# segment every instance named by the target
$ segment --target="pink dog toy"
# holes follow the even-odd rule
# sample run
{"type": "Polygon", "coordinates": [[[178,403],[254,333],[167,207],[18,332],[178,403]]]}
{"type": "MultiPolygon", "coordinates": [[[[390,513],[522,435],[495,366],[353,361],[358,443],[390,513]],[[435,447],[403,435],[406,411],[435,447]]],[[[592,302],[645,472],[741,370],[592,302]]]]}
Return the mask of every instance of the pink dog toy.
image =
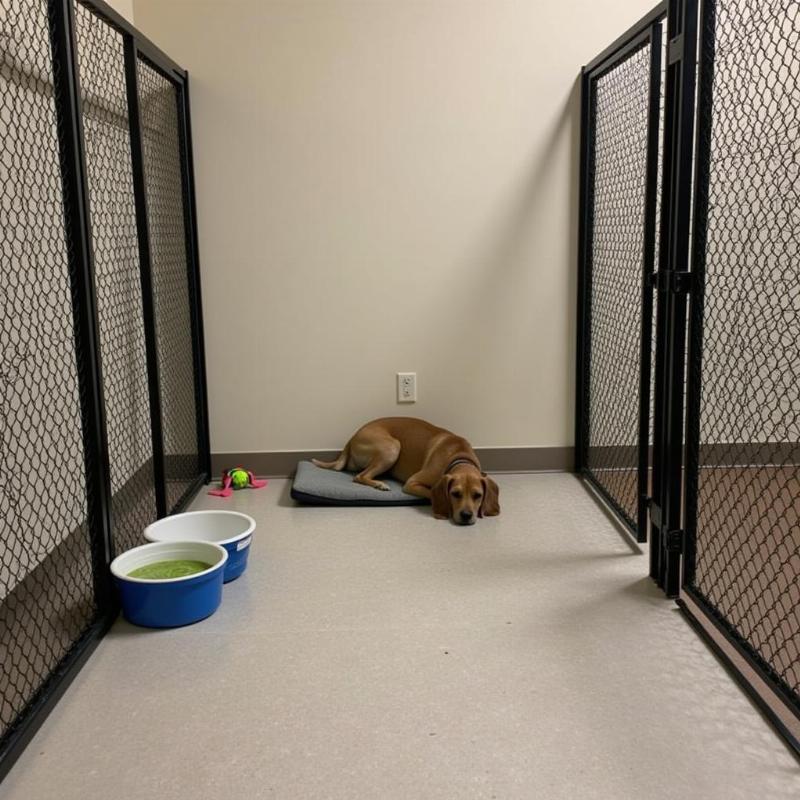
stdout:
{"type": "Polygon", "coordinates": [[[209,489],[208,495],[223,497],[228,497],[236,490],[246,488],[252,488],[256,489],[261,488],[267,485],[268,481],[256,479],[253,473],[241,467],[235,467],[231,469],[223,471],[221,481],[221,489],[209,489]]]}

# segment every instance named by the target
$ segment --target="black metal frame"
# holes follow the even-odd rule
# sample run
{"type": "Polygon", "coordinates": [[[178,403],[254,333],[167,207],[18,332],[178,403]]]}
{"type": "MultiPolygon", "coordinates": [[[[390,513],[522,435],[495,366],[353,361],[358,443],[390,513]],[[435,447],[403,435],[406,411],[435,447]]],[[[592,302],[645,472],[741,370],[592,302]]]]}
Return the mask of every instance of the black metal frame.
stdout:
{"type": "MultiPolygon", "coordinates": [[[[184,146],[182,163],[183,193],[188,200],[184,205],[187,257],[189,274],[190,307],[192,320],[195,363],[194,368],[199,450],[202,474],[211,478],[210,432],[208,422],[208,405],[201,284],[200,276],[196,202],[190,105],[189,76],[185,73],[179,88],[179,122],[181,138],[184,146]]],[[[182,509],[201,484],[192,487],[179,505],[182,509]]]]}
{"type": "Polygon", "coordinates": [[[70,0],[48,3],[49,22],[54,62],[54,90],[67,235],[72,245],[69,251],[73,314],[78,357],[83,363],[81,394],[81,410],[87,492],[87,521],[92,547],[95,593],[98,605],[109,605],[112,597],[111,579],[106,566],[113,555],[111,532],[111,488],[97,310],[84,140],[73,6],[70,0]]]}
{"type": "Polygon", "coordinates": [[[150,407],[154,473],[157,512],[160,517],[165,515],[167,511],[160,381],[158,363],[154,297],[152,279],[152,267],[148,218],[147,193],[144,172],[144,161],[139,104],[138,73],[138,48],[134,37],[124,37],[124,52],[130,140],[140,266],[140,273],[143,301],[143,311],[148,372],[148,387],[150,407]]]}
{"type": "MultiPolygon", "coordinates": [[[[650,575],[670,598],[675,598],[685,618],[710,647],[798,757],[800,752],[797,730],[787,724],[785,710],[800,722],[800,700],[777,671],[712,603],[694,587],[698,514],[698,480],[701,458],[700,444],[701,364],[704,327],[704,286],[711,158],[711,134],[716,40],[715,17],[718,0],[667,0],[667,52],[664,121],[659,268],[651,278],[657,294],[653,453],[651,498],[644,495],[650,518],[650,575]],[[743,661],[756,677],[757,686],[739,667],[743,661]]],[[[591,211],[589,187],[591,164],[587,132],[591,123],[591,99],[585,87],[582,103],[581,176],[581,209],[579,240],[578,342],[576,412],[576,466],[624,522],[623,512],[586,473],[586,385],[591,348],[587,328],[592,279],[586,265],[590,261],[591,211]]],[[[636,27],[632,28],[584,69],[583,83],[587,87],[587,71],[601,68],[635,45],[636,27]]],[[[642,20],[640,26],[656,20],[663,5],[642,20]]],[[[642,383],[650,378],[643,360],[642,383]]],[[[651,135],[658,136],[658,125],[652,124],[651,135]]]]}
{"type": "Polygon", "coordinates": [[[651,543],[650,552],[650,575],[669,597],[677,597],[680,585],[680,569],[684,538],[682,522],[684,391],[687,304],[691,283],[689,248],[691,213],[696,50],[697,42],[697,0],[670,0],[667,21],[667,66],[665,100],[661,236],[659,262],[657,311],[653,471],[650,510],[651,543]]]}
{"type": "MultiPolygon", "coordinates": [[[[84,6],[123,35],[131,148],[148,372],[157,516],[181,510],[210,478],[210,460],[205,363],[187,73],[102,0],[78,0],[84,6]],[[176,86],[180,126],[182,186],[197,419],[197,440],[201,472],[171,510],[166,507],[164,461],[149,238],[146,189],[144,180],[136,66],[140,55],[176,86]]],[[[73,0],[47,0],[51,45],[65,226],[67,239],[76,350],[79,363],[81,412],[87,499],[87,529],[91,544],[94,598],[97,609],[95,619],[69,649],[0,740],[0,781],[6,774],[114,620],[119,610],[108,566],[115,554],[112,532],[111,489],[89,201],[73,0]]]]}
{"type": "Polygon", "coordinates": [[[680,579],[680,597],[677,602],[685,618],[710,646],[780,735],[796,756],[800,758],[800,739],[776,710],[778,705],[800,722],[800,698],[789,689],[776,671],[709,600],[694,588],[698,513],[698,480],[700,467],[702,374],[700,367],[703,349],[706,252],[711,156],[711,139],[713,87],[716,49],[715,25],[717,0],[700,0],[698,23],[700,27],[697,81],[697,129],[694,177],[692,248],[691,306],[689,310],[689,333],[686,349],[689,368],[686,374],[685,476],[684,496],[683,573],[680,579]],[[758,689],[707,631],[712,627],[732,650],[768,688],[769,697],[758,689]]]}
{"type": "Polygon", "coordinates": [[[135,195],[147,350],[148,381],[150,397],[157,507],[159,516],[182,511],[211,476],[210,434],[208,420],[208,400],[205,363],[205,350],[199,256],[188,72],[180,66],[103,0],[78,0],[84,7],[88,8],[122,34],[125,48],[125,66],[135,195]],[[145,182],[138,88],[138,62],[140,58],[172,84],[176,88],[181,147],[181,168],[187,273],[193,349],[193,369],[195,384],[197,436],[200,473],[172,507],[168,509],[165,488],[165,458],[163,446],[160,382],[157,363],[156,325],[154,311],[150,241],[147,219],[147,192],[145,182]]]}
{"type": "MultiPolygon", "coordinates": [[[[208,409],[201,285],[199,267],[196,201],[195,194],[188,73],[165,63],[162,59],[154,58],[154,45],[141,46],[134,37],[129,37],[131,55],[126,54],[126,70],[131,72],[134,90],[138,85],[138,60],[142,61],[172,84],[176,91],[177,114],[181,152],[181,171],[182,193],[184,198],[183,209],[190,320],[192,334],[198,452],[201,472],[166,513],[177,513],[186,507],[197,492],[211,478],[210,433],[208,423],[208,409]]],[[[142,192],[146,204],[146,189],[144,185],[144,164],[139,130],[139,148],[138,161],[134,156],[134,169],[141,172],[142,192]]],[[[78,0],[82,3],[93,4],[95,0],[78,0]]],[[[136,110],[139,115],[138,96],[136,110]]],[[[162,469],[166,470],[162,459],[162,469]]],[[[153,369],[157,372],[154,360],[153,369]]]]}
{"type": "Polygon", "coordinates": [[[671,0],[661,3],[582,70],[582,114],[578,292],[578,316],[575,437],[576,447],[576,469],[617,515],[622,525],[638,542],[645,542],[650,529],[651,575],[671,598],[678,596],[683,535],[681,523],[683,452],[683,373],[685,364],[686,310],[690,285],[689,244],[697,11],[696,0],[671,0]],[[592,82],[649,42],[652,48],[650,117],[647,168],[639,396],[638,511],[635,527],[619,504],[594,477],[588,467],[591,338],[590,307],[591,296],[592,178],[591,126],[592,122],[592,82]],[[663,176],[659,252],[655,253],[658,168],[661,62],[660,22],[667,18],[667,55],[664,105],[663,176]],[[649,438],[653,289],[657,289],[657,307],[652,478],[650,474],[649,438]]]}
{"type": "Polygon", "coordinates": [[[659,143],[658,138],[661,101],[661,24],[667,12],[667,2],[662,2],[640,20],[582,69],[581,80],[580,206],[578,260],[578,312],[575,425],[575,470],[615,513],[624,529],[639,543],[647,541],[647,501],[649,477],[649,416],[653,303],[652,292],[652,273],[647,266],[655,264],[656,223],[659,143]],[[639,420],[637,478],[637,517],[635,525],[618,502],[595,477],[588,465],[590,388],[593,209],[592,183],[594,168],[593,137],[595,86],[597,80],[648,44],[651,49],[649,99],[649,132],[648,136],[644,220],[643,278],[641,287],[642,313],[640,342],[639,420]]]}

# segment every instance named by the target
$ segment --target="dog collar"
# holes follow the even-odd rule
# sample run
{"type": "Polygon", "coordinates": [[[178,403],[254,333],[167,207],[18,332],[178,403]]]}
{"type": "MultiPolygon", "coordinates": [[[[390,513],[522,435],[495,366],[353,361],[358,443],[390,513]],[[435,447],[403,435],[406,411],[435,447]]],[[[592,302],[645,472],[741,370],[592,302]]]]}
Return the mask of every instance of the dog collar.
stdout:
{"type": "Polygon", "coordinates": [[[480,471],[480,466],[471,459],[463,457],[459,457],[450,462],[446,469],[445,468],[444,474],[449,473],[451,469],[458,465],[463,464],[468,464],[474,467],[480,471]]]}

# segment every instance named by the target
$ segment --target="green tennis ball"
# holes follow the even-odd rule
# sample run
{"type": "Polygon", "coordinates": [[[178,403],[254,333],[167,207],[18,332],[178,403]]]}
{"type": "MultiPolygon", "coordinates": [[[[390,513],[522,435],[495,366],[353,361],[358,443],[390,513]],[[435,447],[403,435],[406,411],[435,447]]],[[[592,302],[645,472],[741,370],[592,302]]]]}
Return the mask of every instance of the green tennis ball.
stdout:
{"type": "Polygon", "coordinates": [[[232,482],[233,489],[241,489],[247,487],[249,483],[249,474],[244,470],[233,470],[230,475],[232,482]]]}

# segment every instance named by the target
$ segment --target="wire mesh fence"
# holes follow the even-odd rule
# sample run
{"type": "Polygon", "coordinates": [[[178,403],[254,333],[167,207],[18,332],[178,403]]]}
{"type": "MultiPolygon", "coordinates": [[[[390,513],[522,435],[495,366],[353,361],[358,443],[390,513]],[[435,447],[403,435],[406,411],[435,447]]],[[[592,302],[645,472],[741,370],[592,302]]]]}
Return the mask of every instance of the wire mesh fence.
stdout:
{"type": "Polygon", "coordinates": [[[204,476],[206,429],[203,405],[194,401],[201,388],[202,341],[197,337],[196,263],[185,255],[192,219],[184,216],[188,193],[185,129],[174,123],[185,94],[185,74],[110,10],[89,0],[0,0],[0,667],[0,778],[5,773],[65,680],[116,613],[107,563],[114,553],[142,542],[142,528],[156,518],[157,484],[154,470],[153,401],[147,376],[159,367],[168,379],[163,399],[173,423],[168,443],[181,465],[172,472],[182,483],[171,492],[173,509],[204,476]],[[148,154],[158,185],[153,189],[160,297],[159,365],[149,363],[146,339],[141,242],[138,238],[128,88],[130,56],[140,46],[173,73],[171,113],[152,114],[148,154]]]}
{"type": "MultiPolygon", "coordinates": [[[[629,528],[646,498],[655,545],[651,545],[651,573],[670,596],[677,596],[686,614],[702,629],[714,628],[737,653],[733,668],[744,659],[765,684],[742,678],[782,732],[786,730],[786,706],[800,718],[800,274],[800,80],[800,3],[793,1],[706,0],[702,5],[699,84],[695,105],[696,1],[670,0],[667,8],[665,111],[658,123],[646,114],[644,51],[631,39],[620,45],[621,62],[605,54],[595,61],[601,65],[584,122],[591,144],[584,153],[588,178],[583,201],[583,282],[579,307],[585,328],[580,329],[578,423],[579,465],[629,528]],[[648,385],[637,328],[647,314],[638,301],[641,282],[650,266],[642,255],[642,191],[646,148],[644,126],[662,138],[656,182],[664,203],[661,256],[655,282],[659,303],[655,408],[638,407],[640,422],[648,411],[648,425],[636,428],[635,373],[641,372],[640,388],[648,385]],[[636,480],[636,453],[654,441],[650,465],[654,484],[636,480]],[[690,323],[686,337],[687,297],[690,323]]],[[[660,11],[656,9],[626,36],[639,36],[660,11]]]]}
{"type": "Polygon", "coordinates": [[[24,708],[95,617],[90,545],[86,533],[87,501],[80,405],[82,376],[74,337],[69,247],[65,231],[47,8],[45,1],[7,6],[0,22],[0,312],[0,655],[0,738],[8,734],[24,708]]]}
{"type": "MultiPolygon", "coordinates": [[[[647,262],[646,243],[647,215],[652,213],[652,223],[655,227],[655,206],[649,207],[648,176],[652,147],[653,42],[647,41],[590,82],[588,196],[590,214],[586,269],[589,298],[586,343],[588,367],[585,404],[586,463],[584,469],[632,531],[638,531],[641,499],[640,454],[649,444],[642,440],[642,399],[643,342],[649,359],[652,304],[644,302],[643,289],[653,266],[647,262]]],[[[649,426],[649,403],[644,425],[649,426]]]]}
{"type": "Polygon", "coordinates": [[[123,39],[121,34],[84,6],[75,3],[76,36],[82,104],[100,342],[112,497],[112,517],[115,549],[120,552],[142,542],[142,529],[156,518],[152,441],[139,257],[134,198],[123,39]]]}
{"type": "Polygon", "coordinates": [[[138,69],[145,172],[155,305],[167,493],[167,508],[174,508],[202,471],[200,462],[197,421],[198,410],[193,360],[193,338],[190,275],[187,259],[187,232],[185,224],[185,201],[183,186],[183,147],[179,119],[179,91],[176,85],[141,58],[138,69]]]}
{"type": "Polygon", "coordinates": [[[800,3],[786,1],[754,3],[743,0],[720,0],[707,4],[702,33],[706,68],[699,101],[701,179],[699,187],[699,229],[695,261],[700,291],[692,322],[692,349],[689,427],[694,458],[687,475],[689,547],[688,589],[718,618],[800,710],[800,271],[800,81],[800,3]]]}

